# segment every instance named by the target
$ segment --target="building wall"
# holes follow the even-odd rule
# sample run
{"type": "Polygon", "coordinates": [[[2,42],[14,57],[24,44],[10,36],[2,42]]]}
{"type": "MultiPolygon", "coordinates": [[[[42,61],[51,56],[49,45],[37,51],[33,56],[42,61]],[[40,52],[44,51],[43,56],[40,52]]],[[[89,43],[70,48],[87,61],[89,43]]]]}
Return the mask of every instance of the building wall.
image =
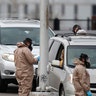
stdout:
{"type": "MultiPolygon", "coordinates": [[[[82,27],[82,24],[85,29],[87,28],[86,24],[87,26],[86,22],[82,21],[83,22],[71,21],[65,21],[62,19],[85,19],[89,18],[91,19],[93,15],[92,10],[92,6],[95,5],[96,5],[96,0],[78,0],[80,1],[76,0],[49,0],[49,17],[50,19],[54,19],[57,18],[61,20],[60,25],[60,29],[63,30],[63,29],[67,30],[71,30],[72,25],[74,25],[76,23],[80,24],[82,27]]],[[[0,0],[0,17],[3,18],[20,18],[18,19],[30,18],[39,19],[40,17],[40,0],[0,0]]]]}

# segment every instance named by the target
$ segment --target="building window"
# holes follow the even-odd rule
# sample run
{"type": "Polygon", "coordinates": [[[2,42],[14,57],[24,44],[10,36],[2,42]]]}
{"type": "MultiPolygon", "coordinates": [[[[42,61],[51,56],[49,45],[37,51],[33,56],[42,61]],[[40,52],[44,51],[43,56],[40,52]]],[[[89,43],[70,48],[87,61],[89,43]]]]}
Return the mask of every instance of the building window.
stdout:
{"type": "Polygon", "coordinates": [[[49,18],[52,18],[52,5],[50,3],[49,8],[49,18]]]}
{"type": "Polygon", "coordinates": [[[2,13],[1,12],[1,3],[0,6],[0,18],[2,13]]]}
{"type": "Polygon", "coordinates": [[[39,4],[36,4],[35,9],[35,16],[38,20],[39,16],[39,4]]]}
{"type": "Polygon", "coordinates": [[[53,6],[49,5],[49,12],[52,13],[52,7],[53,6]]]}
{"type": "Polygon", "coordinates": [[[96,15],[96,5],[93,5],[92,8],[92,15],[96,15]]]}
{"type": "Polygon", "coordinates": [[[63,3],[61,6],[61,11],[62,15],[64,15],[65,9],[65,7],[63,3]]]}
{"type": "Polygon", "coordinates": [[[28,5],[26,4],[25,3],[24,10],[25,15],[29,14],[28,13],[28,5]]]}
{"type": "Polygon", "coordinates": [[[9,19],[11,16],[12,8],[10,7],[12,7],[9,3],[8,5],[8,15],[9,19]]]}
{"type": "Polygon", "coordinates": [[[77,19],[78,10],[78,6],[76,4],[74,7],[74,11],[75,19],[77,19]]]}

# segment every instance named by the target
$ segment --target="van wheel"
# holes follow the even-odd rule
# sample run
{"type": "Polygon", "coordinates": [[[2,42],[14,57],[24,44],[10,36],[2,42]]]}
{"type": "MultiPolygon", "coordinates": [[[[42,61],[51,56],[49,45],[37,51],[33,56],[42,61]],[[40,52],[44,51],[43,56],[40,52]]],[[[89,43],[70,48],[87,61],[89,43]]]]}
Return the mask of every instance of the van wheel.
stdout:
{"type": "Polygon", "coordinates": [[[65,96],[64,88],[63,85],[62,85],[59,90],[59,96],[65,96]]]}
{"type": "Polygon", "coordinates": [[[2,80],[0,75],[0,92],[6,92],[7,90],[8,84],[4,81],[6,80],[2,80]]]}

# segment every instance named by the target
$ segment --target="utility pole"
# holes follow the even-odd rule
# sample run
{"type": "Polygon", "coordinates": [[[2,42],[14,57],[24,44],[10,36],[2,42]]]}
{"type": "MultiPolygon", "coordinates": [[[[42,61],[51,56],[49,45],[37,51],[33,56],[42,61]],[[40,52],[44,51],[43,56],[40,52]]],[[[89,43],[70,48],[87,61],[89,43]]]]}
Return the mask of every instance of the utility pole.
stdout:
{"type": "Polygon", "coordinates": [[[46,86],[48,82],[47,68],[48,60],[48,44],[49,46],[48,41],[48,8],[49,0],[40,0],[40,70],[39,68],[40,72],[39,81],[39,85],[40,91],[45,91],[46,90],[46,86]]]}

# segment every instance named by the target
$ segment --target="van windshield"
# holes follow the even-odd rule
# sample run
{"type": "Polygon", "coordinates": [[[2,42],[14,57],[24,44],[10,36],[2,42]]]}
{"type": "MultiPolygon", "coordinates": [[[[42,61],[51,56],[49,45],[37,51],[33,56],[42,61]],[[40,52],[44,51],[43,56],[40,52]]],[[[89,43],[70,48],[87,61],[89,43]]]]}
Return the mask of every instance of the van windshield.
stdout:
{"type": "MultiPolygon", "coordinates": [[[[34,28],[30,27],[2,27],[4,28],[0,28],[0,44],[9,45],[16,45],[17,42],[21,42],[22,41],[27,37],[27,38],[31,38],[34,46],[39,46],[40,44],[40,28],[38,27],[32,27],[34,28]]],[[[52,37],[54,35],[52,31],[49,29],[49,37],[52,37]]]]}
{"type": "Polygon", "coordinates": [[[68,58],[67,61],[67,65],[70,67],[74,67],[74,66],[73,62],[74,58],[79,58],[80,54],[83,53],[87,54],[90,60],[90,63],[91,67],[89,68],[96,68],[96,46],[83,46],[79,45],[81,46],[68,46],[68,50],[67,53],[68,51],[67,58],[68,58]]]}

